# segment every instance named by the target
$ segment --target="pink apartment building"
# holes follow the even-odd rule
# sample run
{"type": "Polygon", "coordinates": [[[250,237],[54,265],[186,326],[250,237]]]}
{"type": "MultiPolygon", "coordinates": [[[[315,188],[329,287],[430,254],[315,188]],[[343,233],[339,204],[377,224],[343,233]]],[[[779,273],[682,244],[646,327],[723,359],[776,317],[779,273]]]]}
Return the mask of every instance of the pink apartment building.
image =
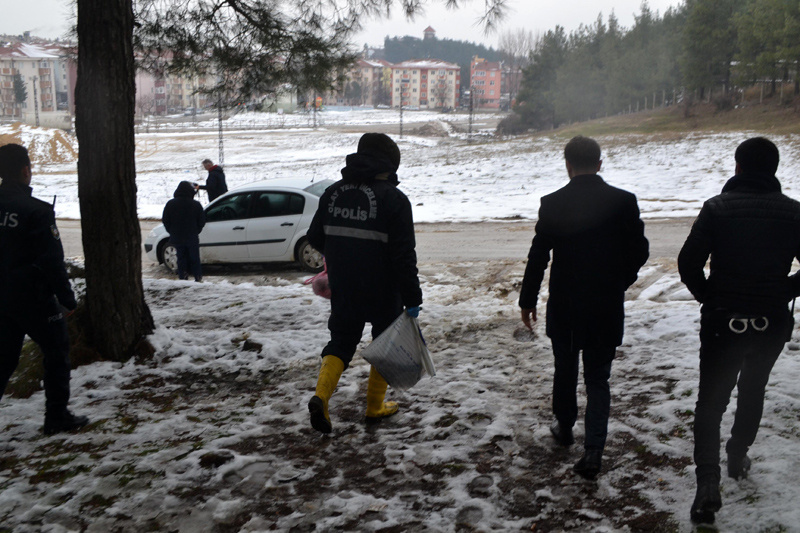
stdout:
{"type": "Polygon", "coordinates": [[[470,77],[470,87],[473,97],[473,106],[476,108],[497,109],[500,107],[501,97],[503,90],[503,66],[502,62],[489,62],[482,58],[475,56],[471,62],[470,77]]]}

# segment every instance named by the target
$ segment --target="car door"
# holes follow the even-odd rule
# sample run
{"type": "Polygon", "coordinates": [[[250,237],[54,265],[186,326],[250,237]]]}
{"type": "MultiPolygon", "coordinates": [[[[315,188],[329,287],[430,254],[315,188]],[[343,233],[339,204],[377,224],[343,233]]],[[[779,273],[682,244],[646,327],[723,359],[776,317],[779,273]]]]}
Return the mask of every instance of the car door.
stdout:
{"type": "Polygon", "coordinates": [[[201,262],[206,263],[231,262],[243,262],[248,260],[248,253],[246,239],[249,212],[252,192],[244,192],[223,197],[206,208],[206,224],[199,237],[200,241],[201,262]]]}
{"type": "Polygon", "coordinates": [[[275,260],[292,253],[289,249],[302,217],[306,197],[298,193],[274,191],[262,191],[254,193],[251,216],[247,229],[248,248],[250,259],[254,261],[267,260],[275,260]]]}

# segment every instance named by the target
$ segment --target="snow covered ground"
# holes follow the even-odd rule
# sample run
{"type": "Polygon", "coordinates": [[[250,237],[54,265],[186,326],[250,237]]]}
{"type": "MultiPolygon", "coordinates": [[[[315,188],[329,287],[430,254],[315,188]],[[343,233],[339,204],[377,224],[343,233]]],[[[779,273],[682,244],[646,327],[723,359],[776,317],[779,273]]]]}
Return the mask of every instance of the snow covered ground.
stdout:
{"type": "MultiPolygon", "coordinates": [[[[73,370],[73,410],[91,417],[91,426],[74,435],[43,436],[43,393],[25,399],[3,397],[0,411],[0,532],[126,531],[230,532],[239,531],[691,531],[688,512],[694,493],[691,428],[697,393],[699,307],[680,283],[673,260],[650,260],[628,294],[626,336],[612,369],[612,415],[603,471],[596,482],[586,482],[570,471],[582,448],[557,449],[550,438],[552,358],[542,322],[532,337],[521,328],[516,303],[524,266],[518,261],[427,263],[420,266],[425,301],[420,318],[438,373],[404,394],[389,390],[389,398],[400,402],[400,413],[376,426],[363,425],[368,364],[358,356],[344,375],[330,405],[335,432],[323,437],[309,427],[306,405],[316,383],[320,350],[327,340],[328,301],[314,296],[297,270],[217,268],[207,273],[203,284],[171,280],[156,265],[145,271],[145,293],[158,327],[150,339],[156,351],[153,361],[91,364],[73,370]]],[[[403,141],[402,186],[413,200],[416,220],[470,220],[536,215],[539,196],[560,186],[565,180],[559,139],[467,142],[411,137],[403,141]]],[[[749,480],[722,479],[723,507],[716,518],[721,531],[800,531],[800,486],[795,478],[800,470],[800,331],[796,331],[773,371],[749,480]]],[[[667,139],[632,137],[602,138],[609,182],[636,192],[646,216],[694,215],[703,199],[716,193],[731,172],[733,148],[748,134],[695,134],[667,139]]],[[[359,135],[332,131],[248,131],[231,137],[225,151],[230,185],[302,173],[319,178],[335,175],[359,135]]],[[[214,152],[214,136],[153,134],[139,137],[139,186],[142,214],[157,214],[179,179],[202,177],[196,161],[214,152]]],[[[68,215],[75,175],[52,164],[38,171],[40,198],[59,193],[59,205],[68,215]]],[[[797,196],[797,137],[777,137],[784,159],[780,174],[788,193],[797,196]]],[[[723,435],[730,431],[735,396],[723,421],[723,435]]],[[[584,427],[579,419],[575,437],[582,441],[584,427]]]]}
{"type": "MultiPolygon", "coordinates": [[[[406,133],[431,121],[441,122],[452,135],[444,138],[424,137],[408,134],[399,142],[403,156],[399,173],[402,187],[415,205],[415,221],[426,222],[495,220],[515,217],[536,218],[540,197],[564,185],[566,178],[562,152],[566,139],[553,137],[511,139],[499,141],[485,135],[477,135],[474,143],[465,142],[466,133],[455,131],[450,122],[465,122],[464,115],[405,112],[406,133]]],[[[611,184],[630,190],[638,196],[644,217],[694,216],[705,199],[717,193],[734,171],[733,150],[753,132],[720,134],[700,133],[647,136],[623,135],[598,138],[604,150],[604,166],[601,173],[611,184]]],[[[293,122],[277,127],[277,115],[251,113],[233,116],[225,127],[224,164],[229,189],[263,179],[302,177],[309,179],[338,178],[346,155],[355,151],[360,133],[350,132],[358,124],[373,130],[376,124],[397,125],[399,113],[388,110],[346,112],[330,111],[319,113],[322,126],[316,130],[307,125],[307,115],[282,115],[293,122]]],[[[196,130],[137,134],[137,181],[140,218],[158,218],[180,180],[204,181],[207,174],[199,163],[207,157],[217,161],[218,137],[212,127],[203,132],[200,126],[213,126],[213,121],[198,124],[196,130]]],[[[57,216],[64,218],[80,218],[75,163],[36,165],[35,194],[49,201],[57,194],[57,216]]],[[[781,150],[782,160],[778,175],[787,193],[800,197],[800,135],[785,135],[771,137],[781,150]]]]}
{"type": "MultiPolygon", "coordinates": [[[[76,435],[42,436],[42,392],[27,399],[4,398],[0,407],[0,523],[14,532],[151,531],[493,531],[690,531],[688,512],[694,490],[691,425],[697,390],[698,308],[678,280],[672,263],[648,263],[629,295],[626,343],[619,350],[612,377],[612,417],[603,473],[595,483],[583,481],[570,471],[581,450],[555,448],[549,433],[552,360],[542,323],[533,338],[521,331],[515,302],[523,268],[519,262],[423,264],[422,275],[425,300],[421,321],[439,373],[405,393],[388,392],[402,406],[399,414],[375,427],[364,426],[363,414],[368,365],[358,357],[346,372],[330,404],[335,433],[322,437],[308,426],[306,404],[313,392],[319,363],[318,352],[326,341],[327,301],[314,296],[296,272],[207,277],[204,285],[149,277],[145,281],[147,298],[159,327],[151,339],[158,352],[149,364],[92,364],[73,371],[73,409],[92,418],[92,425],[76,435]]],[[[753,468],[747,481],[722,480],[724,505],[717,520],[722,531],[797,531],[799,522],[797,473],[800,469],[800,397],[796,385],[800,379],[800,338],[798,333],[776,365],[768,392],[762,429],[751,453],[753,468]]],[[[731,412],[724,419],[723,432],[730,431],[731,412]]],[[[582,439],[580,420],[575,434],[582,439]]]]}

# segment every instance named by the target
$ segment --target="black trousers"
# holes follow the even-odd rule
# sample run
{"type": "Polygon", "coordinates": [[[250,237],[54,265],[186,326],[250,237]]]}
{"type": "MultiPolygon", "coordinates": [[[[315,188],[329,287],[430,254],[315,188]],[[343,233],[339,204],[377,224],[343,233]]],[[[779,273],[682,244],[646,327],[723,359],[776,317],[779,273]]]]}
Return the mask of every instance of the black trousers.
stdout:
{"type": "Polygon", "coordinates": [[[51,413],[58,413],[67,408],[70,394],[70,371],[69,352],[70,348],[65,317],[55,297],[43,302],[21,305],[11,314],[6,310],[0,311],[0,398],[17,366],[26,333],[41,348],[43,355],[44,377],[44,387],[46,399],[46,412],[51,413]]]}
{"type": "MultiPolygon", "coordinates": [[[[734,386],[738,389],[737,405],[731,435],[725,450],[732,455],[744,455],[755,440],[762,416],[765,391],[771,370],[791,333],[793,320],[789,312],[768,318],[770,325],[760,332],[751,321],[743,322],[738,319],[731,325],[731,319],[741,316],[726,312],[714,311],[703,314],[701,319],[700,378],[694,425],[694,457],[698,482],[705,481],[718,483],[720,479],[720,425],[734,386]],[[741,333],[732,332],[731,327],[739,331],[746,327],[741,333]]],[[[766,324],[758,317],[753,317],[759,329],[766,324]]]]}
{"type": "Polygon", "coordinates": [[[199,244],[182,245],[184,244],[172,244],[175,246],[177,258],[177,273],[180,279],[188,279],[188,273],[192,274],[195,280],[198,281],[202,279],[202,271],[200,259],[199,244]]]}
{"type": "Polygon", "coordinates": [[[610,411],[610,390],[609,381],[612,363],[616,350],[615,346],[600,348],[586,348],[582,350],[568,341],[561,341],[551,338],[555,363],[555,369],[553,385],[553,410],[556,418],[562,427],[572,427],[576,422],[578,413],[577,398],[577,389],[579,365],[579,356],[582,351],[584,381],[587,395],[587,404],[584,421],[585,425],[585,435],[584,448],[604,450],[607,434],[607,428],[610,411]]]}
{"type": "Polygon", "coordinates": [[[391,303],[380,309],[375,309],[368,313],[359,312],[358,310],[346,305],[334,305],[328,323],[331,336],[330,341],[322,351],[321,356],[334,355],[338,357],[344,362],[345,368],[349,366],[363,333],[364,327],[368,321],[373,326],[371,331],[373,339],[386,330],[403,311],[403,306],[399,301],[391,303]]]}

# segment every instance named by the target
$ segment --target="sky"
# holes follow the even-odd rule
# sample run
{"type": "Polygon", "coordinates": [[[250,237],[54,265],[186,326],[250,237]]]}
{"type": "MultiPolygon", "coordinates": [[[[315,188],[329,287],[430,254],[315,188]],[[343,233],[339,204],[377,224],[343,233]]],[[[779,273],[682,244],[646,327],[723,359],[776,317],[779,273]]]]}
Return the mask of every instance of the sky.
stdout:
{"type": "MultiPolygon", "coordinates": [[[[381,46],[385,36],[401,36],[408,35],[420,37],[427,26],[431,26],[437,31],[437,37],[475,42],[491,46],[497,46],[497,37],[500,33],[521,28],[535,32],[548,30],[560,25],[570,31],[582,24],[591,24],[602,11],[604,18],[613,11],[623,26],[630,27],[634,21],[633,14],[640,12],[641,0],[561,0],[557,1],[509,0],[509,14],[494,34],[486,35],[476,23],[482,13],[484,0],[470,0],[459,10],[449,10],[444,7],[445,0],[427,0],[425,13],[418,15],[410,22],[396,9],[391,18],[364,20],[364,30],[355,36],[354,43],[358,45],[381,46]]],[[[34,35],[51,38],[63,36],[68,29],[71,9],[69,0],[0,0],[3,15],[0,19],[0,34],[19,34],[29,30],[34,35]]],[[[650,9],[662,13],[672,6],[680,5],[681,0],[649,0],[650,9]]]]}

